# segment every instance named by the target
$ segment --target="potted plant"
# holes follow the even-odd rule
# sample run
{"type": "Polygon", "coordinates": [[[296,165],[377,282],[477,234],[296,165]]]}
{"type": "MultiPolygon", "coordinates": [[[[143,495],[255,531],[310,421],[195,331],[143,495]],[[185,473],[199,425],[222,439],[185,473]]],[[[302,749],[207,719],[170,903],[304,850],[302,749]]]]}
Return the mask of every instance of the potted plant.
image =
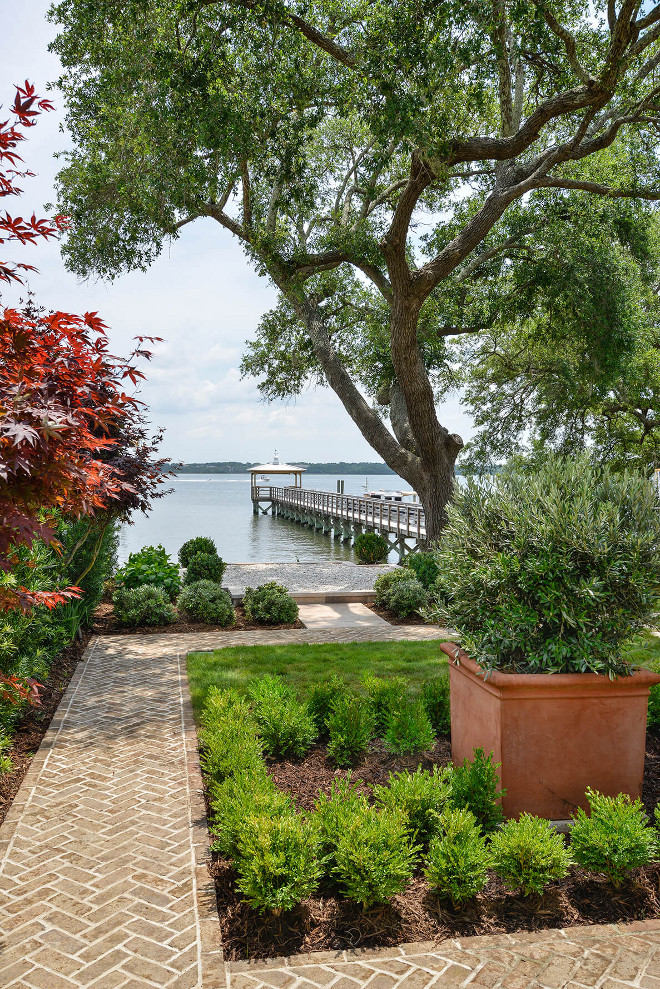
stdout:
{"type": "Polygon", "coordinates": [[[660,511],[651,483],[641,476],[596,466],[586,454],[569,460],[550,455],[541,465],[519,460],[492,479],[472,481],[457,491],[437,555],[443,596],[427,616],[459,630],[461,646],[447,642],[441,647],[450,658],[450,701],[453,762],[459,763],[480,746],[500,763],[504,813],[511,817],[526,811],[554,819],[566,819],[580,806],[586,806],[585,792],[588,786],[610,796],[622,791],[636,798],[641,793],[649,689],[660,677],[647,670],[632,670],[621,650],[637,633],[652,622],[660,589],[660,511]]]}

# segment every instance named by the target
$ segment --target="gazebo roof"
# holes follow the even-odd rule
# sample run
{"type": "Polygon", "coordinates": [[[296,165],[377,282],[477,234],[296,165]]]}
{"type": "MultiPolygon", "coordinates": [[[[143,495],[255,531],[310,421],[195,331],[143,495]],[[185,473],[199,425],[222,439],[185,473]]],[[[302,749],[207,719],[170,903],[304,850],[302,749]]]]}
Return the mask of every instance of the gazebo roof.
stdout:
{"type": "Polygon", "coordinates": [[[247,470],[251,473],[261,473],[265,474],[274,473],[301,473],[306,471],[306,468],[298,466],[286,464],[281,464],[277,456],[277,451],[275,451],[273,462],[268,464],[255,465],[247,470]]]}

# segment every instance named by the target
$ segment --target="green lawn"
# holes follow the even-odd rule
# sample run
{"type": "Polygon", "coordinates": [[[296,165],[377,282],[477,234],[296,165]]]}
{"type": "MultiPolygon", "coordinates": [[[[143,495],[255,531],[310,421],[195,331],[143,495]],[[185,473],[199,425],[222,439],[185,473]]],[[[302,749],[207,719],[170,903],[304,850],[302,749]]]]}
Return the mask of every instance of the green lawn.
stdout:
{"type": "MultiPolygon", "coordinates": [[[[199,718],[209,688],[213,686],[234,687],[242,691],[250,678],[268,673],[281,674],[303,699],[315,683],[336,673],[352,684],[358,684],[362,675],[367,672],[384,676],[402,675],[410,680],[412,692],[416,691],[423,680],[436,675],[446,666],[446,656],[440,651],[438,642],[405,642],[401,641],[311,645],[251,646],[228,647],[211,652],[191,653],[188,658],[188,672],[195,717],[199,718]]],[[[624,652],[633,664],[660,670],[660,638],[644,633],[624,652]]]]}
{"type": "Polygon", "coordinates": [[[210,652],[192,653],[188,656],[188,672],[195,717],[199,718],[209,688],[213,686],[234,687],[242,691],[249,678],[267,673],[282,674],[302,699],[316,683],[336,673],[352,684],[358,684],[361,676],[367,672],[384,676],[403,675],[411,681],[412,693],[427,678],[435,676],[446,666],[447,658],[440,650],[438,641],[408,642],[401,641],[311,645],[251,646],[227,647],[210,652]]]}
{"type": "Polygon", "coordinates": [[[624,655],[634,666],[644,666],[656,670],[660,670],[660,637],[652,635],[648,633],[644,633],[638,637],[629,647],[624,650],[624,655]]]}

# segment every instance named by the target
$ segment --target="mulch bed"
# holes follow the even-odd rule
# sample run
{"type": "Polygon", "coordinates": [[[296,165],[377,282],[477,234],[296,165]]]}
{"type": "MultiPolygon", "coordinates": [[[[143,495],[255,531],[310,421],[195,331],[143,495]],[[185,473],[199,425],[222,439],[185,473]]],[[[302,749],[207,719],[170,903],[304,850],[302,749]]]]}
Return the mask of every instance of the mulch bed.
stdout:
{"type": "Polygon", "coordinates": [[[3,822],[10,807],[47,730],[92,634],[90,631],[84,631],[81,638],[75,640],[66,647],[52,663],[47,680],[40,692],[42,703],[41,707],[28,709],[18,726],[13,739],[13,746],[9,753],[14,764],[14,770],[0,777],[0,824],[3,822]]]}
{"type": "Polygon", "coordinates": [[[432,623],[426,622],[417,615],[408,616],[404,618],[399,616],[395,613],[383,607],[372,604],[368,604],[365,606],[391,624],[399,626],[422,626],[429,627],[432,623]]]}
{"type": "Polygon", "coordinates": [[[236,607],[236,620],[233,626],[223,626],[198,622],[188,622],[182,619],[172,624],[155,626],[128,627],[119,623],[115,618],[112,603],[102,602],[94,613],[93,633],[101,635],[141,635],[175,633],[226,632],[257,630],[261,631],[304,628],[303,624],[299,619],[294,623],[274,625],[263,625],[246,621],[244,610],[241,606],[236,607]]]}
{"type": "MultiPolygon", "coordinates": [[[[407,942],[440,940],[447,937],[496,934],[559,927],[638,920],[660,916],[660,862],[635,871],[626,884],[616,891],[606,881],[575,867],[566,879],[549,886],[541,899],[508,892],[494,873],[482,893],[458,911],[432,894],[421,874],[413,879],[404,893],[393,898],[390,904],[366,910],[342,897],[328,881],[315,898],[304,901],[290,913],[275,917],[260,914],[240,900],[231,863],[216,856],[210,868],[214,878],[226,961],[273,957],[317,950],[390,947],[407,942]]],[[[329,793],[333,781],[346,776],[345,770],[335,770],[325,756],[325,745],[316,745],[302,761],[273,761],[268,769],[279,787],[291,794],[301,810],[311,810],[319,791],[329,793]]],[[[418,767],[420,757],[391,756],[378,741],[353,770],[353,778],[368,796],[375,784],[386,783],[390,773],[418,767]]],[[[649,814],[660,799],[660,731],[648,731],[644,787],[644,803],[649,814]]],[[[434,750],[420,758],[423,767],[449,762],[450,738],[440,737],[434,750]]]]}

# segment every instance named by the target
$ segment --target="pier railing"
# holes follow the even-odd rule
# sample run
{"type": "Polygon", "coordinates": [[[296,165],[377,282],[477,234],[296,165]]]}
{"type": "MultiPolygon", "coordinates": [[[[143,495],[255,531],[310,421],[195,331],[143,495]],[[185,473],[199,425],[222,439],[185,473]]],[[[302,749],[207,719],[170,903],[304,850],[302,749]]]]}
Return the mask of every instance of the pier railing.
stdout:
{"type": "Polygon", "coordinates": [[[275,504],[281,504],[297,510],[318,513],[330,518],[342,519],[378,531],[394,533],[402,537],[425,538],[425,522],[424,511],[421,506],[408,503],[364,497],[338,494],[295,487],[270,487],[260,486],[255,492],[258,498],[271,500],[275,504]]]}

